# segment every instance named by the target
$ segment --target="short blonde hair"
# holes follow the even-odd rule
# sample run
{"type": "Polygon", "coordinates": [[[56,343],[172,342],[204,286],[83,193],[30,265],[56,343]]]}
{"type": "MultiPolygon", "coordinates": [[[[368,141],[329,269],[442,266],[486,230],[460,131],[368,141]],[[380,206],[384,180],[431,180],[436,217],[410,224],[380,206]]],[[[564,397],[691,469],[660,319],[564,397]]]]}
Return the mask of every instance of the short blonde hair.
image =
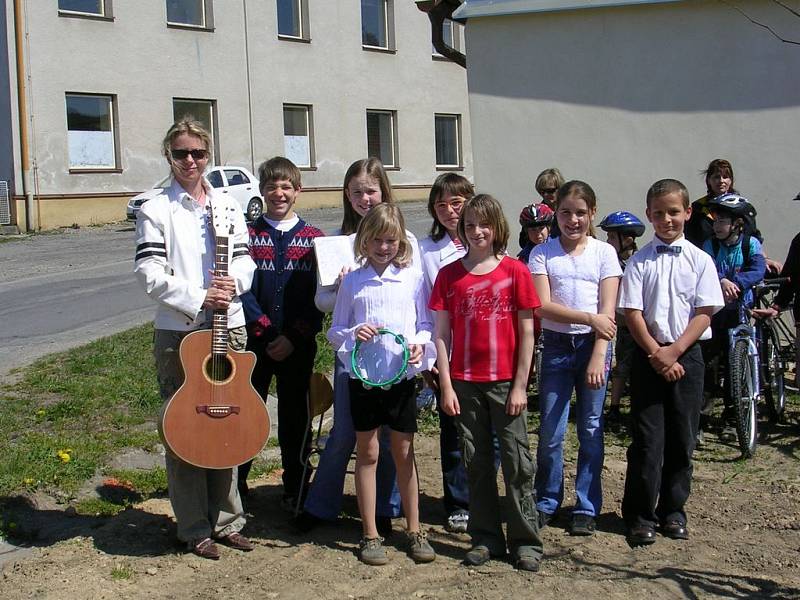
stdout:
{"type": "Polygon", "coordinates": [[[387,234],[398,239],[398,252],[392,262],[398,268],[408,267],[412,261],[413,252],[405,230],[404,219],[400,210],[395,204],[382,203],[369,210],[359,223],[354,243],[354,251],[357,262],[365,263],[368,257],[368,241],[387,234]]]}
{"type": "Polygon", "coordinates": [[[499,201],[489,194],[480,194],[468,200],[461,212],[457,228],[458,237],[466,249],[470,249],[465,230],[465,216],[471,212],[480,223],[487,223],[493,232],[493,251],[496,256],[501,256],[505,254],[510,233],[510,229],[499,201]]]}
{"type": "Polygon", "coordinates": [[[170,151],[172,142],[181,134],[187,134],[196,136],[202,141],[207,151],[211,148],[211,137],[209,133],[202,124],[192,116],[187,115],[173,124],[167,132],[162,142],[162,153],[170,164],[172,164],[170,151]]]}
{"type": "Polygon", "coordinates": [[[537,177],[535,184],[536,191],[541,195],[542,190],[548,187],[552,187],[557,189],[561,187],[565,182],[564,178],[558,168],[549,168],[542,171],[537,177]]]}

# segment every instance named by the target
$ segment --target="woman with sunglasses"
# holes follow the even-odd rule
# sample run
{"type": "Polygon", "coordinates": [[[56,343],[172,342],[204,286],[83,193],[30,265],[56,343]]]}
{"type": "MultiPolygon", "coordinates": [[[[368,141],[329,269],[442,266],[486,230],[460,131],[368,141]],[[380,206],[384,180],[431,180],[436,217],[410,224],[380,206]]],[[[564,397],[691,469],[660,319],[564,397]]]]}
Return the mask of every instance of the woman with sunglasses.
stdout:
{"type": "MultiPolygon", "coordinates": [[[[187,117],[173,124],[162,142],[162,151],[171,169],[172,179],[170,185],[143,205],[137,217],[135,273],[148,294],[158,305],[155,318],[154,353],[161,397],[166,403],[183,383],[184,375],[178,356],[180,342],[189,332],[210,327],[211,315],[215,309],[227,309],[230,347],[242,351],[246,341],[245,323],[239,295],[249,290],[255,267],[247,249],[248,235],[242,211],[231,199],[214,191],[203,175],[209,159],[210,136],[199,122],[187,117]],[[215,247],[213,229],[209,217],[212,208],[215,215],[228,214],[234,231],[229,235],[232,252],[227,276],[213,276],[215,247]]],[[[251,551],[253,544],[239,532],[246,522],[238,490],[236,469],[206,469],[190,465],[167,451],[166,466],[169,496],[177,524],[177,538],[199,557],[215,560],[220,556],[215,540],[237,550],[251,551]]]]}

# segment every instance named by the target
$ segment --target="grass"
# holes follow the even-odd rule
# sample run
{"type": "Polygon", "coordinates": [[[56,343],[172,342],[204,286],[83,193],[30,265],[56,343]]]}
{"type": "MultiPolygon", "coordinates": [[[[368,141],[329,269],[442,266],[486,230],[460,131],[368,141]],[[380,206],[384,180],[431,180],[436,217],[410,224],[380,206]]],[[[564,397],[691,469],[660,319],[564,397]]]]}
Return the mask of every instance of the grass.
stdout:
{"type": "Polygon", "coordinates": [[[134,573],[132,568],[130,566],[119,563],[115,565],[111,572],[111,578],[114,580],[128,580],[132,578],[134,573]]]}
{"type": "MultiPolygon", "coordinates": [[[[72,350],[48,356],[21,370],[18,382],[0,387],[0,454],[0,497],[22,492],[44,491],[64,500],[71,500],[82,484],[97,473],[128,483],[142,498],[166,490],[166,477],[162,468],[145,471],[110,471],[105,467],[111,458],[125,449],[138,448],[152,451],[160,441],[156,429],[156,419],[161,403],[152,356],[153,326],[143,325],[72,350]]],[[[106,514],[124,509],[127,504],[97,499],[79,503],[78,510],[87,514],[106,514]]],[[[328,373],[333,369],[333,353],[324,335],[320,334],[315,369],[328,373]]],[[[273,469],[275,465],[260,465],[262,472],[273,469]]]]}

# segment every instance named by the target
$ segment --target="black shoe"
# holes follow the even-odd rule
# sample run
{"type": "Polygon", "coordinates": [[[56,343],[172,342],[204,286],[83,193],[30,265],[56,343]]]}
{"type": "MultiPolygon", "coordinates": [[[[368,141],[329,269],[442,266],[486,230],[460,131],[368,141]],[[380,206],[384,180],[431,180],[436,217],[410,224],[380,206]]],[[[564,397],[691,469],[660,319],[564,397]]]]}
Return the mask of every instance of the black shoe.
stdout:
{"type": "Polygon", "coordinates": [[[292,528],[299,533],[307,533],[322,523],[323,520],[307,511],[304,510],[290,521],[292,528]]]}
{"type": "Polygon", "coordinates": [[[544,528],[555,518],[555,514],[546,513],[537,509],[538,527],[540,530],[544,528]]]}
{"type": "Polygon", "coordinates": [[[387,539],[392,536],[393,532],[392,523],[392,518],[383,516],[376,516],[376,527],[379,534],[382,538],[387,539]]]}
{"type": "Polygon", "coordinates": [[[530,572],[539,572],[540,559],[532,556],[521,556],[517,558],[515,564],[515,568],[518,570],[530,572]]]}
{"type": "Polygon", "coordinates": [[[689,535],[688,530],[685,524],[679,521],[670,521],[662,524],[661,529],[662,534],[666,537],[677,540],[689,540],[689,535]]]}
{"type": "Polygon", "coordinates": [[[590,536],[594,534],[595,530],[595,519],[590,515],[579,513],[572,516],[569,533],[573,536],[590,536]]]}
{"type": "Polygon", "coordinates": [[[627,535],[627,541],[632,546],[641,546],[653,544],[656,540],[656,536],[654,528],[649,525],[640,525],[629,529],[627,535]]]}
{"type": "Polygon", "coordinates": [[[472,566],[481,566],[490,560],[491,556],[490,550],[486,546],[478,545],[470,549],[467,553],[464,560],[465,564],[472,566]]]}

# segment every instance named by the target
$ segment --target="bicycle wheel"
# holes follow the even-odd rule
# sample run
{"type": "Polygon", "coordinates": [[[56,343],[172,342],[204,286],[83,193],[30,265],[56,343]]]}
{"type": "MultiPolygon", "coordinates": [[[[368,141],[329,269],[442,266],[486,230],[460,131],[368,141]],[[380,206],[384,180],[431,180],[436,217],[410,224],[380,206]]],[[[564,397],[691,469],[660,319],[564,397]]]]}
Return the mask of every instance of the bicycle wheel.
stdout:
{"type": "Polygon", "coordinates": [[[754,455],[757,443],[757,423],[756,394],[754,388],[752,366],[748,350],[748,340],[742,339],[736,341],[730,357],[730,392],[735,415],[737,436],[741,453],[744,458],[749,458],[754,455]]]}
{"type": "Polygon", "coordinates": [[[785,401],[784,370],[783,361],[780,354],[780,343],[775,329],[770,325],[762,330],[765,335],[762,342],[764,359],[766,387],[765,391],[770,423],[779,423],[785,411],[785,401]]]}

